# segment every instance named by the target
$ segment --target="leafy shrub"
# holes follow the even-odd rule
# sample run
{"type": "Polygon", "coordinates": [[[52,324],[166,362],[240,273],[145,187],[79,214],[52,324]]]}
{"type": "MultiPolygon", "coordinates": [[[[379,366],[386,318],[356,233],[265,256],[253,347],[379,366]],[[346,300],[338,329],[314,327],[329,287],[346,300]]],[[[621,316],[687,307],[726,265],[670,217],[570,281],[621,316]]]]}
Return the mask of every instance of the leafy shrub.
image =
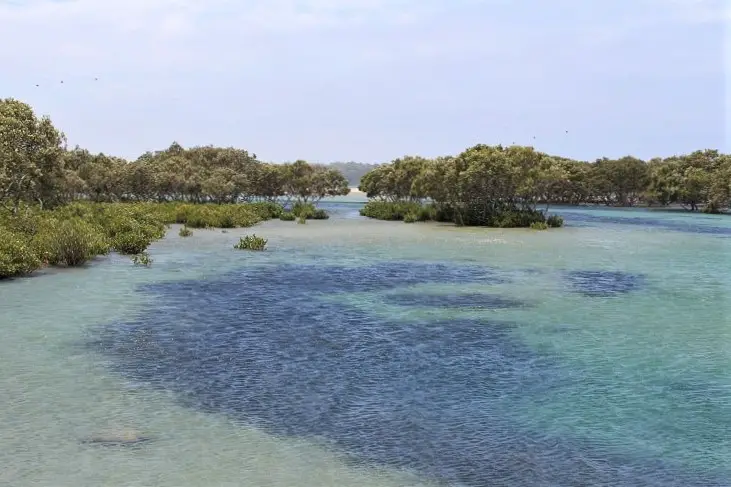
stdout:
{"type": "Polygon", "coordinates": [[[205,206],[193,207],[185,213],[184,221],[178,222],[184,224],[191,228],[208,228],[217,226],[218,221],[212,210],[205,206]]]}
{"type": "Polygon", "coordinates": [[[312,203],[307,203],[297,202],[293,204],[291,212],[297,217],[311,218],[314,213],[315,213],[316,209],[312,203]]]}
{"type": "Polygon", "coordinates": [[[402,220],[408,223],[419,221],[428,221],[451,222],[461,225],[472,226],[482,226],[502,228],[528,228],[534,223],[546,223],[550,226],[560,226],[564,223],[561,217],[553,215],[547,219],[542,212],[532,209],[524,209],[508,204],[502,204],[498,203],[489,208],[479,205],[455,208],[445,204],[437,205],[430,204],[424,205],[417,202],[403,202],[369,201],[360,211],[360,215],[381,220],[402,220]]]}
{"type": "Polygon", "coordinates": [[[122,232],[115,234],[111,241],[112,249],[121,254],[130,255],[135,255],[144,252],[155,239],[153,236],[145,233],[141,230],[132,230],[130,231],[122,232]]]}
{"type": "Polygon", "coordinates": [[[178,214],[177,220],[185,220],[177,222],[186,224],[189,228],[225,228],[248,227],[270,218],[271,213],[276,212],[276,206],[256,204],[238,204],[220,205],[208,204],[196,205],[186,209],[184,214],[178,214]]]}
{"type": "Polygon", "coordinates": [[[83,221],[79,218],[60,221],[53,219],[46,220],[41,226],[32,241],[34,249],[41,260],[51,266],[63,265],[71,267],[82,265],[96,256],[105,254],[109,252],[109,244],[103,229],[97,225],[83,221]]]}
{"type": "MultiPolygon", "coordinates": [[[[263,220],[281,216],[282,206],[272,203],[222,204],[197,204],[173,202],[101,203],[78,201],[49,210],[42,210],[36,207],[26,207],[16,214],[0,207],[0,270],[0,277],[9,277],[29,273],[45,264],[73,266],[80,265],[98,255],[105,254],[112,250],[132,256],[142,255],[152,242],[163,237],[170,224],[179,223],[186,226],[179,232],[182,237],[193,228],[221,227],[226,228],[251,226],[263,220]]],[[[137,261],[142,262],[145,257],[137,257],[137,261]]]]}
{"type": "Polygon", "coordinates": [[[16,215],[9,212],[5,214],[0,215],[0,219],[3,226],[13,233],[18,233],[30,237],[34,236],[38,231],[43,222],[43,218],[39,214],[32,212],[23,212],[16,215]]]}
{"type": "Polygon", "coordinates": [[[291,212],[282,212],[279,218],[283,221],[293,221],[298,217],[291,212]]]}
{"type": "Polygon", "coordinates": [[[546,222],[549,227],[556,228],[562,227],[564,223],[564,221],[562,217],[558,215],[550,215],[546,220],[546,222]]]}
{"type": "Polygon", "coordinates": [[[298,217],[297,222],[299,224],[306,224],[307,219],[306,216],[302,215],[298,217]]]}
{"type": "Polygon", "coordinates": [[[256,203],[249,203],[245,205],[239,205],[241,206],[245,206],[250,208],[259,216],[261,220],[267,220],[276,218],[280,217],[284,210],[282,206],[278,204],[270,202],[260,202],[256,203]]]}
{"type": "Polygon", "coordinates": [[[162,223],[155,224],[138,221],[131,215],[122,215],[118,214],[113,216],[105,227],[111,244],[112,249],[122,254],[134,255],[145,251],[153,241],[157,240],[163,237],[166,229],[162,223]]]}
{"type": "Polygon", "coordinates": [[[265,250],[268,240],[257,236],[254,234],[250,236],[241,237],[239,242],[233,246],[235,249],[244,250],[248,250],[261,251],[265,250]]]}
{"type": "Polygon", "coordinates": [[[416,216],[417,221],[438,221],[438,216],[436,208],[432,205],[422,205],[418,210],[415,216],[416,216]]]}
{"type": "Polygon", "coordinates": [[[406,214],[411,213],[418,215],[421,205],[415,202],[396,202],[370,201],[360,210],[360,215],[380,220],[389,220],[394,221],[403,220],[406,214]]]}
{"type": "Polygon", "coordinates": [[[180,228],[179,232],[179,236],[182,237],[188,237],[193,235],[193,231],[188,228],[187,226],[184,226],[180,228]]]}
{"type": "Polygon", "coordinates": [[[0,227],[0,278],[7,278],[19,276],[31,273],[41,267],[41,261],[27,239],[24,235],[8,231],[9,230],[0,227]]]}
{"type": "Polygon", "coordinates": [[[534,230],[546,230],[550,227],[547,223],[543,222],[533,222],[530,224],[530,228],[534,230]]]}
{"type": "MultiPolygon", "coordinates": [[[[184,224],[188,223],[189,217],[193,210],[194,212],[194,206],[187,204],[182,204],[175,207],[175,209],[173,213],[174,223],[180,224],[184,224]]],[[[164,219],[168,222],[170,217],[164,219]]]]}
{"type": "Polygon", "coordinates": [[[313,219],[318,220],[322,220],[329,219],[329,214],[323,209],[317,209],[314,204],[308,203],[296,202],[293,206],[291,212],[293,216],[301,220],[313,219]]]}
{"type": "Polygon", "coordinates": [[[153,264],[153,260],[146,251],[141,253],[133,255],[131,259],[134,265],[139,266],[149,267],[153,264]]]}

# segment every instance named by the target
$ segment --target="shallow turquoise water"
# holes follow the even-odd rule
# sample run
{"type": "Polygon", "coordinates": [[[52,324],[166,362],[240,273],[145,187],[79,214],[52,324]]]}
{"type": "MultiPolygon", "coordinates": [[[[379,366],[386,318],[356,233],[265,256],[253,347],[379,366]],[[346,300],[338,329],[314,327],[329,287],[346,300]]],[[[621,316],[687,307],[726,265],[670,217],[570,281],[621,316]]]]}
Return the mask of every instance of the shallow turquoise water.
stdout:
{"type": "MultiPolygon", "coordinates": [[[[239,235],[253,231],[200,231],[183,240],[173,231],[150,249],[155,262],[150,269],[136,268],[122,257],[110,256],[84,269],[60,271],[0,284],[0,466],[0,485],[409,485],[445,483],[472,485],[534,485],[593,485],[551,470],[550,464],[585,470],[598,479],[620,479],[626,485],[661,485],[668,471],[688,485],[729,485],[731,452],[731,218],[602,209],[559,209],[569,226],[555,231],[459,229],[444,225],[368,221],[357,216],[357,203],[334,203],[332,220],[301,225],[274,220],[252,230],[269,238],[269,251],[260,255],[231,250],[239,235]],[[429,335],[439,359],[431,371],[402,369],[416,379],[396,382],[414,398],[404,414],[413,427],[436,421],[453,429],[426,429],[413,438],[374,429],[375,439],[362,434],[370,426],[358,422],[371,415],[392,425],[394,391],[374,388],[369,395],[383,394],[380,410],[349,408],[350,430],[324,421],[308,426],[306,416],[291,425],[287,419],[301,416],[309,381],[278,383],[287,397],[253,382],[248,390],[237,387],[239,363],[185,369],[180,349],[193,342],[202,361],[232,352],[219,348],[221,336],[204,330],[251,331],[240,310],[255,314],[258,306],[244,286],[256,282],[270,290],[260,298],[269,308],[327,324],[341,316],[381,334],[386,329],[420,331],[440,322],[445,340],[429,335]],[[485,343],[508,358],[486,371],[483,358],[446,353],[454,346],[468,348],[469,342],[447,342],[450,323],[472,331],[483,321],[499,334],[485,343]],[[106,429],[137,429],[154,440],[137,448],[98,448],[79,441],[106,429]],[[106,331],[125,330],[152,330],[159,368],[120,332],[110,338],[115,354],[87,345],[106,331]],[[634,288],[612,288],[606,293],[586,293],[592,285],[607,290],[600,273],[573,282],[571,272],[617,272],[614,285],[638,275],[634,288]],[[466,293],[485,293],[524,305],[472,306],[455,298],[466,293]],[[447,391],[476,403],[450,416],[445,411],[450,402],[432,391],[447,391]],[[448,270],[489,268],[490,279],[469,279],[448,270]],[[450,468],[449,449],[459,449],[475,463],[450,468]],[[311,297],[290,308],[278,301],[285,290],[293,300],[304,293],[311,297]],[[633,467],[646,476],[629,481],[616,472],[633,467]],[[390,279],[403,281],[389,290],[368,284],[390,279]],[[267,282],[287,265],[289,281],[267,282]],[[472,431],[495,437],[459,442],[472,431]],[[438,384],[430,381],[443,370],[454,374],[438,384]],[[174,378],[162,368],[166,362],[180,369],[174,378]],[[466,368],[452,366],[456,358],[474,361],[466,368]],[[442,450],[428,452],[417,446],[432,443],[442,450]],[[391,446],[391,450],[373,451],[374,444],[391,446]],[[432,301],[416,301],[414,296],[435,296],[432,301]]],[[[388,379],[420,356],[418,343],[407,358],[384,355],[376,343],[350,352],[371,368],[359,380],[388,379]]],[[[308,380],[315,374],[326,391],[318,396],[324,401],[353,396],[341,387],[353,386],[332,368],[312,368],[322,358],[316,354],[300,365],[308,380]]],[[[292,357],[277,354],[276,337],[258,338],[258,348],[275,347],[247,366],[264,376],[289,365],[292,357]]],[[[271,313],[255,316],[270,328],[286,318],[271,313]]],[[[292,353],[315,346],[294,334],[292,353]]],[[[351,341],[370,343],[375,338],[354,334],[351,341]]],[[[303,325],[293,321],[278,335],[303,325]]],[[[395,342],[405,350],[406,339],[399,334],[395,342]]]]}

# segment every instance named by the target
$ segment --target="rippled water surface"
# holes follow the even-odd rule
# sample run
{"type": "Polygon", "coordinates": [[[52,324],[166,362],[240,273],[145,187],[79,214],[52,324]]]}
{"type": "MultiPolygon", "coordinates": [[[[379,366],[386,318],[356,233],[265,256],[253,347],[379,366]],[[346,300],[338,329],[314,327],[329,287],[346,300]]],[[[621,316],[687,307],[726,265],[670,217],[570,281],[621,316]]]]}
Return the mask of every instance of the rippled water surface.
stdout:
{"type": "Polygon", "coordinates": [[[176,228],[151,248],[152,268],[134,268],[126,257],[108,256],[83,269],[56,271],[0,284],[0,485],[17,486],[578,486],[731,486],[731,227],[731,218],[636,210],[558,209],[568,222],[565,228],[546,232],[456,228],[445,225],[369,221],[358,216],[357,197],[327,204],[334,217],[302,225],[274,220],[248,230],[198,231],[188,239],[179,238],[176,228]],[[238,237],[251,231],[270,239],[266,253],[247,253],[231,249],[238,237]]]}

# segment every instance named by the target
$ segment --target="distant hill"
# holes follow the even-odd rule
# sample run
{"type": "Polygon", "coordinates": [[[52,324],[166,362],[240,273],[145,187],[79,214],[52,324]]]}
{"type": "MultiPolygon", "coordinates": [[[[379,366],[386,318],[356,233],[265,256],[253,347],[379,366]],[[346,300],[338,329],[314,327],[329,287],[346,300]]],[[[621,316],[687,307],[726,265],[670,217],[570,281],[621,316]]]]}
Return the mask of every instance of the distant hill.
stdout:
{"type": "Polygon", "coordinates": [[[349,187],[356,187],[358,186],[363,175],[376,168],[379,164],[372,164],[352,162],[334,162],[327,165],[335,169],[338,169],[346,178],[349,182],[349,187]]]}

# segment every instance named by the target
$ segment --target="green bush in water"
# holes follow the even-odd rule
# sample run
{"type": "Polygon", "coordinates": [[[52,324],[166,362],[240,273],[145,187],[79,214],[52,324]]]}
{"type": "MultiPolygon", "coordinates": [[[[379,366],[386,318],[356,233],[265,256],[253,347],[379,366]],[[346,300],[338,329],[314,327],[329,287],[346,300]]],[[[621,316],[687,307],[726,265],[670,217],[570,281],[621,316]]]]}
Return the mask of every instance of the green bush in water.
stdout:
{"type": "Polygon", "coordinates": [[[311,203],[304,203],[298,202],[293,205],[291,212],[296,218],[303,219],[309,219],[322,220],[329,219],[329,214],[323,209],[318,209],[311,203]]]}
{"type": "Polygon", "coordinates": [[[250,236],[241,237],[239,242],[233,246],[235,249],[244,250],[262,251],[265,250],[268,240],[257,236],[254,234],[250,236]]]}
{"type": "Polygon", "coordinates": [[[9,212],[4,212],[0,213],[0,224],[9,231],[30,237],[34,236],[39,230],[43,222],[43,217],[37,212],[29,211],[14,215],[9,212]]]}
{"type": "Polygon", "coordinates": [[[0,227],[0,278],[7,278],[25,275],[34,271],[41,267],[42,263],[37,254],[26,237],[22,234],[11,232],[6,229],[0,227]]]}
{"type": "Polygon", "coordinates": [[[192,206],[179,214],[177,220],[185,220],[177,222],[186,224],[189,228],[225,228],[248,227],[258,223],[263,220],[269,219],[272,213],[279,215],[278,206],[273,206],[269,204],[260,204],[234,204],[224,205],[204,204],[192,206]]]}
{"type": "Polygon", "coordinates": [[[418,215],[422,207],[419,203],[413,202],[395,202],[373,201],[368,201],[360,211],[360,215],[380,220],[387,220],[396,221],[403,220],[407,213],[411,213],[418,215]]]}
{"type": "Polygon", "coordinates": [[[153,260],[146,251],[141,253],[133,255],[131,259],[134,265],[138,266],[149,267],[153,264],[153,260]]]}
{"type": "Polygon", "coordinates": [[[533,222],[530,224],[530,228],[534,230],[546,230],[550,227],[547,223],[543,222],[533,222]]]}
{"type": "Polygon", "coordinates": [[[302,215],[298,217],[297,222],[299,224],[306,224],[307,220],[306,216],[302,215]]]}
{"type": "Polygon", "coordinates": [[[438,221],[438,216],[436,208],[432,205],[422,205],[419,209],[416,215],[417,221],[438,221]]]}
{"type": "Polygon", "coordinates": [[[403,221],[406,223],[413,223],[418,221],[418,215],[413,212],[409,212],[404,215],[403,221]]]}
{"type": "Polygon", "coordinates": [[[165,227],[163,223],[153,224],[139,221],[128,215],[115,215],[112,220],[106,227],[107,233],[109,237],[112,249],[121,254],[134,255],[139,254],[146,250],[152,242],[163,237],[165,232],[165,227]]]}
{"type": "Polygon", "coordinates": [[[562,217],[558,215],[550,215],[546,220],[546,222],[549,227],[556,228],[562,227],[564,223],[564,221],[562,217]]]}
{"type": "Polygon", "coordinates": [[[154,240],[149,236],[139,232],[124,232],[126,233],[121,233],[114,237],[112,241],[112,249],[119,253],[126,255],[136,255],[145,251],[154,240]]]}
{"type": "Polygon", "coordinates": [[[79,266],[99,255],[103,255],[109,252],[110,247],[103,228],[97,225],[86,222],[78,218],[60,221],[53,219],[49,219],[43,222],[32,241],[33,246],[39,257],[44,263],[54,266],[63,265],[71,267],[79,266]]]}
{"type": "Polygon", "coordinates": [[[291,212],[282,212],[279,218],[283,221],[293,221],[298,217],[291,212]]]}
{"type": "Polygon", "coordinates": [[[179,232],[179,236],[182,237],[188,237],[193,235],[193,231],[188,228],[187,226],[184,226],[180,228],[179,232]]]}
{"type": "Polygon", "coordinates": [[[283,207],[279,204],[270,202],[258,202],[256,203],[250,203],[243,205],[251,209],[259,216],[261,220],[267,220],[277,218],[279,218],[284,211],[283,207]]]}
{"type": "Polygon", "coordinates": [[[315,206],[311,203],[297,202],[293,204],[291,212],[297,217],[302,217],[309,218],[313,215],[316,210],[315,206]]]}

